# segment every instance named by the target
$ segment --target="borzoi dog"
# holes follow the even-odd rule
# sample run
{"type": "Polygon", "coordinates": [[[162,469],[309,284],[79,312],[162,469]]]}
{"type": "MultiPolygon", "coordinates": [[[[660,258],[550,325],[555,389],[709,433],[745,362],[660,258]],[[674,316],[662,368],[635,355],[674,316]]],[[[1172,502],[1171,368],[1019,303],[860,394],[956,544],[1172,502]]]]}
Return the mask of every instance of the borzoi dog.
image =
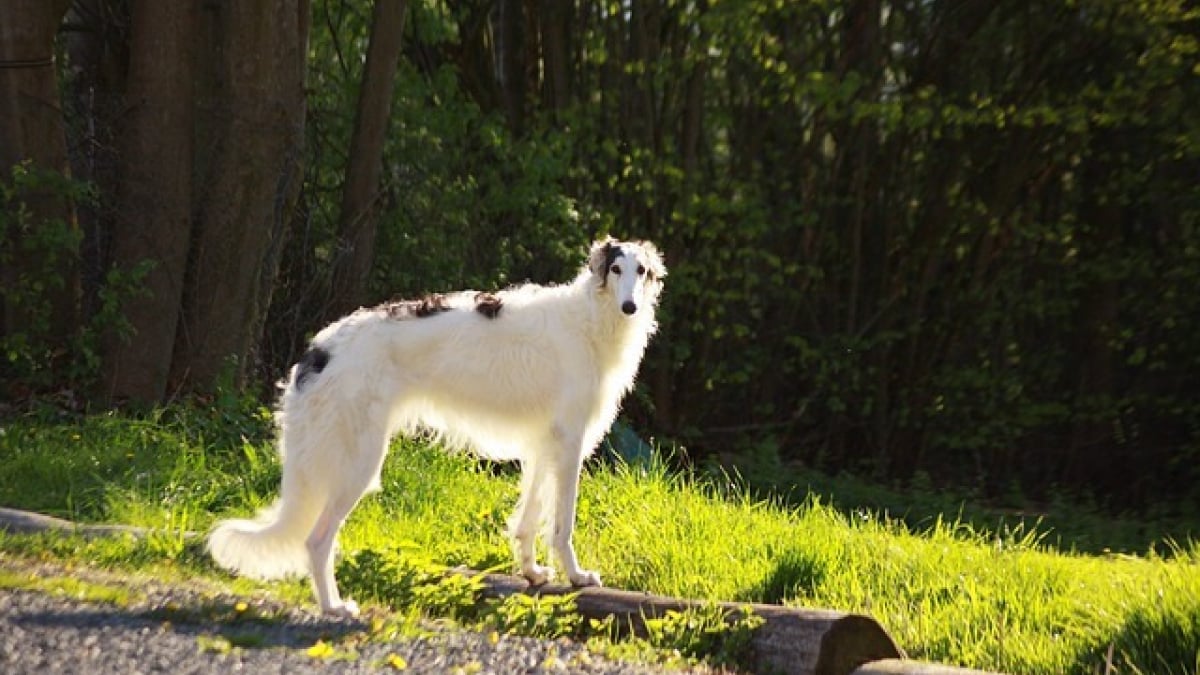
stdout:
{"type": "Polygon", "coordinates": [[[340,597],[334,576],[334,541],[345,519],[364,493],[380,489],[380,473],[389,440],[396,433],[435,432],[447,445],[470,448],[489,459],[521,461],[520,498],[508,526],[520,572],[533,585],[545,583],[552,571],[536,562],[535,537],[542,528],[572,585],[601,585],[599,574],[580,568],[572,543],[580,468],[615,419],[622,397],[630,390],[649,339],[656,330],[655,312],[666,271],[657,249],[649,242],[618,242],[610,239],[593,244],[586,265],[571,284],[550,286],[524,285],[496,293],[464,292],[358,310],[320,331],[283,386],[277,418],[282,469],[281,498],[255,520],[225,520],[209,535],[208,548],[219,566],[260,578],[310,573],[317,601],[325,614],[356,615],[357,605],[340,597]]]}

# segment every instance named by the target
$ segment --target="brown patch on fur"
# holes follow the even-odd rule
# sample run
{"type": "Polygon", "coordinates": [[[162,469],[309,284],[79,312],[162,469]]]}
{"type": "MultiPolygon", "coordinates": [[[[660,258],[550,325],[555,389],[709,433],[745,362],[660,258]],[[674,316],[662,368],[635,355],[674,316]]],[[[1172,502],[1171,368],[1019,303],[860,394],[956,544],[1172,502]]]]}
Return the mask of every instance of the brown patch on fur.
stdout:
{"type": "Polygon", "coordinates": [[[495,319],[499,314],[503,305],[502,299],[492,293],[480,292],[475,295],[475,310],[482,315],[490,319],[495,319]]]}
{"type": "Polygon", "coordinates": [[[432,294],[418,300],[401,300],[390,302],[380,306],[381,310],[385,312],[391,319],[423,318],[453,309],[445,303],[445,297],[439,294],[432,294]]]}
{"type": "Polygon", "coordinates": [[[321,373],[328,364],[331,358],[330,352],[324,348],[313,345],[306,351],[296,365],[294,379],[294,385],[298,391],[311,378],[321,373]]]}

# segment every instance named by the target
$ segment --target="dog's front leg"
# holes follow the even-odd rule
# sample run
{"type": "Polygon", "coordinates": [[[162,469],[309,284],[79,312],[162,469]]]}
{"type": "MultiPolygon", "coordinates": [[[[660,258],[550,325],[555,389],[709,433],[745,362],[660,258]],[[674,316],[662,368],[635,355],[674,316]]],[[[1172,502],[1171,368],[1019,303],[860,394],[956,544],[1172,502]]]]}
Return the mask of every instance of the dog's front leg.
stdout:
{"type": "Polygon", "coordinates": [[[554,487],[555,497],[554,520],[552,530],[551,544],[562,565],[571,583],[576,586],[598,586],[602,585],[598,572],[581,569],[573,545],[573,532],[575,524],[579,482],[583,461],[582,442],[574,438],[563,450],[556,463],[554,487]]]}

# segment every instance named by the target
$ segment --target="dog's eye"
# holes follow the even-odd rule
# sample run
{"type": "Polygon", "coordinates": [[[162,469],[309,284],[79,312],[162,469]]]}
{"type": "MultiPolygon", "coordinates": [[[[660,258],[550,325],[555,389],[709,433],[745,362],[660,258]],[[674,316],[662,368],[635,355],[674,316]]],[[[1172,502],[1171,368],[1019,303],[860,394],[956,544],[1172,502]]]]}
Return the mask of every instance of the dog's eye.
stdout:
{"type": "Polygon", "coordinates": [[[613,274],[615,274],[620,275],[622,271],[619,265],[617,264],[613,264],[610,269],[613,274]]]}
{"type": "Polygon", "coordinates": [[[646,270],[645,266],[639,265],[637,269],[637,273],[639,277],[645,274],[646,270]]]}

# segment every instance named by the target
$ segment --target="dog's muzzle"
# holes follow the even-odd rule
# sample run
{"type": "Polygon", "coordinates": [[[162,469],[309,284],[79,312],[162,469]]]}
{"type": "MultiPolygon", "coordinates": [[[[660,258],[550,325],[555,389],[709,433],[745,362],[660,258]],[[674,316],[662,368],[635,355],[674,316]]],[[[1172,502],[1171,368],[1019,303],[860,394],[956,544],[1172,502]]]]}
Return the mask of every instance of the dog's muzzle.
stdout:
{"type": "Polygon", "coordinates": [[[627,315],[633,315],[637,310],[637,305],[632,301],[626,301],[621,305],[621,310],[627,315]]]}

